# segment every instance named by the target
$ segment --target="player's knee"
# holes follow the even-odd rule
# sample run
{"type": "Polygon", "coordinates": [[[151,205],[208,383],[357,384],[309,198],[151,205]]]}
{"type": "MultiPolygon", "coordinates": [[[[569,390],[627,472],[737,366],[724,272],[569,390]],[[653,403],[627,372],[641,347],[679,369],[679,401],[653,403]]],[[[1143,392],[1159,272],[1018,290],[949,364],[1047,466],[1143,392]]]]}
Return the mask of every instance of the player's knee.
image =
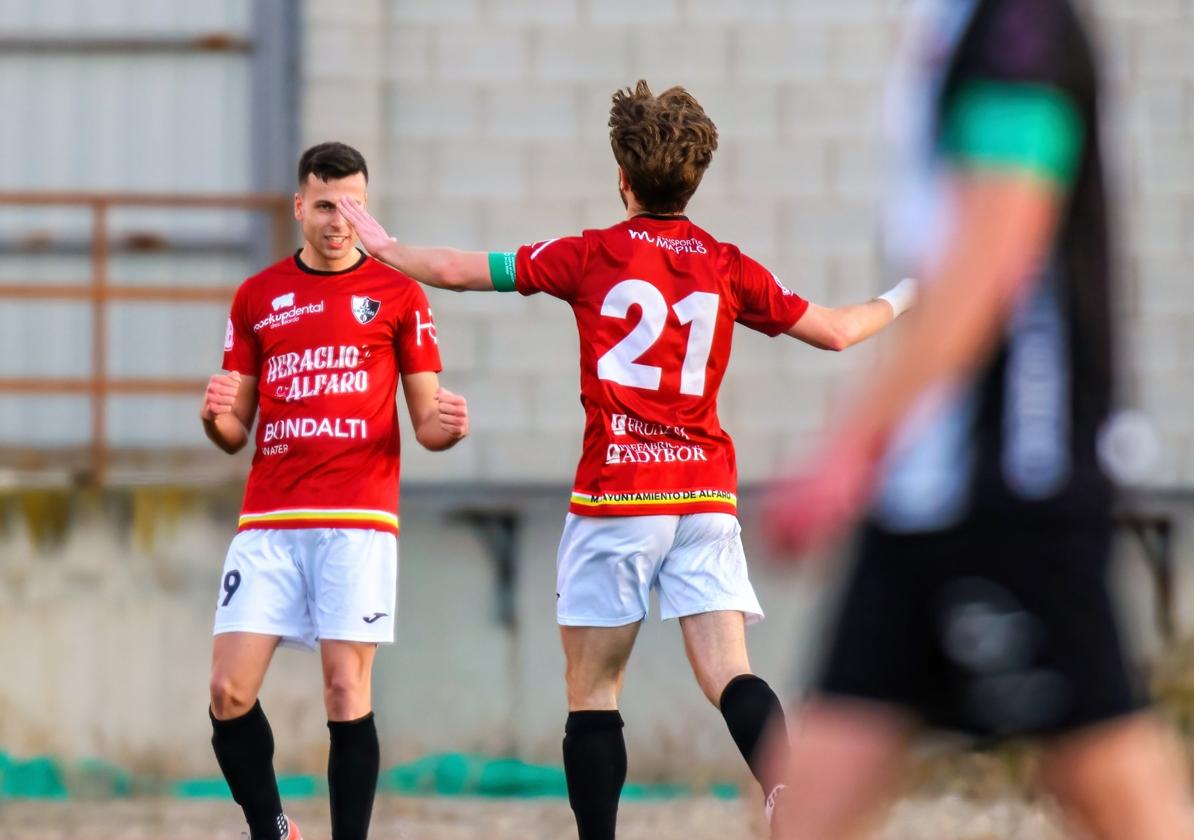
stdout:
{"type": "Polygon", "coordinates": [[[211,708],[216,718],[223,720],[239,717],[247,713],[253,706],[256,700],[255,695],[246,689],[231,677],[221,674],[213,674],[210,685],[210,696],[211,708]]]}
{"type": "Polygon", "coordinates": [[[367,681],[350,672],[338,672],[327,675],[325,679],[324,692],[326,709],[332,719],[346,719],[352,716],[359,707],[369,704],[369,689],[367,681]]]}

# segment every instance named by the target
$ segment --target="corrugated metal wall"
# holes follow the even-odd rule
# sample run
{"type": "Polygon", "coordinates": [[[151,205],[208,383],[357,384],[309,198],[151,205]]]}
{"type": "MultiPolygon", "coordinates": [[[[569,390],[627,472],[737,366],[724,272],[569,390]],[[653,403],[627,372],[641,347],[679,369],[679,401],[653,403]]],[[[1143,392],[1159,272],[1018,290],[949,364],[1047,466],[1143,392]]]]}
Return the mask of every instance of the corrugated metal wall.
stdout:
{"type": "MultiPolygon", "coordinates": [[[[253,73],[259,73],[253,0],[74,0],[8,0],[0,5],[0,135],[0,191],[43,192],[247,193],[263,187],[255,161],[253,73]]],[[[108,281],[114,284],[234,286],[260,264],[262,227],[247,210],[114,209],[109,220],[113,250],[108,281]]],[[[225,305],[119,302],[110,305],[108,346],[109,374],[115,377],[199,377],[218,367],[226,310],[225,305]]],[[[88,301],[9,300],[0,301],[0,376],[84,377],[90,374],[92,328],[88,301]]],[[[0,284],[85,283],[90,280],[90,213],[81,209],[0,206],[0,284]]],[[[2,394],[0,446],[80,446],[90,435],[88,397],[2,394]]],[[[202,434],[194,418],[198,396],[112,396],[107,413],[112,446],[202,445],[202,434]]]]}

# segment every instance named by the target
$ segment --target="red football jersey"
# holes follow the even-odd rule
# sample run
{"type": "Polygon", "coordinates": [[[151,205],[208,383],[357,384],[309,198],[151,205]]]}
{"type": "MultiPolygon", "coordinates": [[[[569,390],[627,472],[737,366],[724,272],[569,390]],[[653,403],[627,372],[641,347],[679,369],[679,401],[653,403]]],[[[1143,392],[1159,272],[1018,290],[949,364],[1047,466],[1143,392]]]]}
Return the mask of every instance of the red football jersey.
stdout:
{"type": "Polygon", "coordinates": [[[716,411],[718,391],[729,360],[735,321],[772,336],[790,329],[806,311],[809,303],[784,287],[773,274],[729,244],[720,243],[685,217],[644,214],[609,228],[521,247],[515,257],[516,289],[525,295],[543,291],[567,301],[573,308],[580,336],[581,400],[586,413],[585,436],[570,507],[574,514],[594,516],[736,512],[736,462],[732,441],[720,425],[716,411]]]}
{"type": "Polygon", "coordinates": [[[362,254],[355,266],[335,273],[308,269],[295,254],[273,265],[241,284],[233,302],[225,340],[224,369],[258,378],[259,408],[255,451],[239,523],[240,528],[356,527],[398,532],[399,431],[395,397],[400,375],[441,370],[436,329],[423,289],[412,279],[362,254]]]}

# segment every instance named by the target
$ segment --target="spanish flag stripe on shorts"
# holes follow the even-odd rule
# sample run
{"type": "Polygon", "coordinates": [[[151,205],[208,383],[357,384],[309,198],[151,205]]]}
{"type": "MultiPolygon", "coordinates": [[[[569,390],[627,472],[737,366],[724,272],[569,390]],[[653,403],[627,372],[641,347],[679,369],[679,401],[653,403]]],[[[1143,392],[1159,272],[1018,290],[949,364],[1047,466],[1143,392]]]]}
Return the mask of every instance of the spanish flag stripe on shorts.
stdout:
{"type": "Polygon", "coordinates": [[[374,528],[398,533],[400,519],[396,514],[384,511],[360,509],[297,508],[253,513],[242,513],[237,527],[241,530],[249,528],[290,528],[313,527],[374,528]]]}

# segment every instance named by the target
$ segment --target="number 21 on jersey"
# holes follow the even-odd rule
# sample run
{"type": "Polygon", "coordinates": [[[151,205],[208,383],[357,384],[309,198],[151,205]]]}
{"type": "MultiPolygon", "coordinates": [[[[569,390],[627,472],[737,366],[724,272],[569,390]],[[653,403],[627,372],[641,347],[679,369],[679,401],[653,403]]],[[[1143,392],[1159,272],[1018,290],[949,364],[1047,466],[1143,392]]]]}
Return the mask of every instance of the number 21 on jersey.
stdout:
{"type": "MultiPolygon", "coordinates": [[[[637,304],[641,310],[641,319],[626,336],[598,359],[597,374],[600,379],[635,388],[659,390],[663,368],[636,361],[660,338],[665,328],[669,307],[664,295],[649,282],[639,279],[628,279],[618,283],[609,290],[603,302],[601,313],[603,317],[625,319],[631,307],[637,304]]],[[[691,324],[685,355],[681,367],[680,393],[701,397],[704,393],[707,361],[711,351],[720,298],[716,294],[700,291],[691,293],[671,306],[682,325],[691,324]]]]}

